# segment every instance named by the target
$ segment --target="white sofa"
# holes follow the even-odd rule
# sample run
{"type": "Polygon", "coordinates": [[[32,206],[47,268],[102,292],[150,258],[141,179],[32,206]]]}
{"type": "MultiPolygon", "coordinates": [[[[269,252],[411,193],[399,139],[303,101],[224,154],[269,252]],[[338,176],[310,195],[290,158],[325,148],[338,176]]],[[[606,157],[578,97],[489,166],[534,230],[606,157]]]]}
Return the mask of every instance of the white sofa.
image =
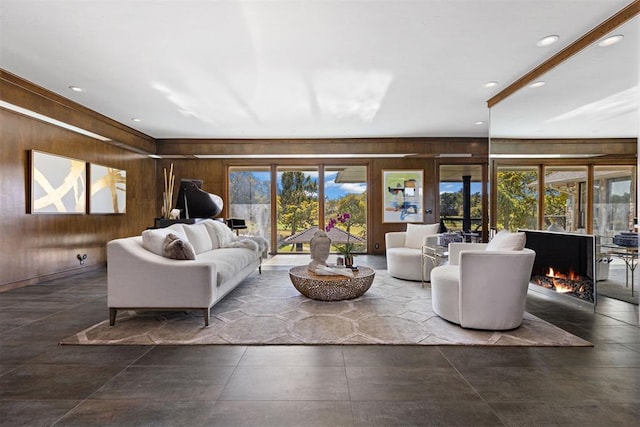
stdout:
{"type": "MultiPolygon", "coordinates": [[[[489,330],[506,330],[518,327],[522,322],[525,308],[528,286],[535,257],[535,251],[523,247],[524,239],[520,248],[509,247],[480,243],[450,243],[449,248],[449,264],[434,268],[431,273],[431,282],[433,310],[438,316],[466,328],[489,330]]],[[[524,237],[524,233],[509,233],[520,234],[524,237]]]]}
{"type": "Polygon", "coordinates": [[[261,260],[267,253],[267,241],[262,238],[239,238],[224,223],[215,220],[204,220],[192,225],[176,224],[166,228],[144,231],[141,236],[137,236],[112,240],[107,245],[108,302],[110,325],[114,325],[118,309],[154,309],[171,310],[198,309],[203,311],[205,325],[209,324],[209,309],[256,270],[261,271],[261,260]],[[184,260],[170,259],[162,255],[163,243],[168,233],[173,233],[193,248],[196,260],[184,260]]]}
{"type": "Polygon", "coordinates": [[[422,246],[426,244],[430,246],[436,246],[440,224],[407,224],[407,229],[403,232],[389,232],[385,234],[385,239],[387,266],[389,274],[393,277],[406,280],[417,281],[430,281],[430,274],[433,267],[433,263],[430,259],[426,258],[423,266],[422,251],[422,246]]]}

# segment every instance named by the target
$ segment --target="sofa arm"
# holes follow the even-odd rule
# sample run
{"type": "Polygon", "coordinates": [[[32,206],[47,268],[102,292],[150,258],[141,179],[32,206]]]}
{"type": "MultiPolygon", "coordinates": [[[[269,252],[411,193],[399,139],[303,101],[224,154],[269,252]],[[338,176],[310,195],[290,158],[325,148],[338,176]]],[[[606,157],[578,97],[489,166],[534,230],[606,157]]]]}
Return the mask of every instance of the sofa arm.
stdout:
{"type": "Polygon", "coordinates": [[[214,263],[196,260],[190,261],[168,259],[148,251],[144,248],[140,237],[117,239],[107,243],[108,306],[118,308],[201,308],[210,307],[216,301],[217,291],[217,269],[214,263]]]}
{"type": "Polygon", "coordinates": [[[405,240],[406,232],[389,232],[385,234],[385,244],[387,250],[392,248],[401,247],[405,247],[405,240]]]}

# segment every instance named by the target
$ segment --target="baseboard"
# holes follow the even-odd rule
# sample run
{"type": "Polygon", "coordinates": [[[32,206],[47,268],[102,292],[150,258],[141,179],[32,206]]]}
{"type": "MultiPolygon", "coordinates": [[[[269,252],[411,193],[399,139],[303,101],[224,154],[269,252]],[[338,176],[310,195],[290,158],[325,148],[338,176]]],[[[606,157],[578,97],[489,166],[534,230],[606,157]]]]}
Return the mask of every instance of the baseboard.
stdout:
{"type": "Polygon", "coordinates": [[[45,275],[23,280],[0,285],[0,293],[47,281],[71,276],[82,273],[104,268],[106,267],[106,263],[99,263],[101,264],[90,265],[45,275]]]}

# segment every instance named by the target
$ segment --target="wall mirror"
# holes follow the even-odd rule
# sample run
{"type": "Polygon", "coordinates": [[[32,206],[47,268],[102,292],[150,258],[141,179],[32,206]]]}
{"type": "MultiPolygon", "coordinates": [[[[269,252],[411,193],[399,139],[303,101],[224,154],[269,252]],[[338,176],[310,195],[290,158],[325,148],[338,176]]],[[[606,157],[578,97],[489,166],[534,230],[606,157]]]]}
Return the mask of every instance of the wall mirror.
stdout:
{"type": "Polygon", "coordinates": [[[509,206],[499,200],[500,182],[496,174],[503,171],[505,176],[514,179],[520,172],[528,185],[521,189],[523,199],[538,198],[535,208],[526,203],[528,209],[538,217],[536,224],[531,224],[531,216],[527,225],[542,229],[548,228],[560,219],[557,229],[561,227],[566,231],[607,235],[632,229],[637,212],[636,201],[636,181],[637,145],[639,130],[638,93],[640,37],[640,18],[636,16],[599,40],[605,39],[612,35],[624,35],[623,41],[607,47],[600,47],[597,42],[578,53],[540,77],[546,84],[536,88],[527,86],[515,92],[491,108],[490,137],[490,151],[492,185],[491,226],[499,228],[516,228],[526,225],[517,223],[505,224],[500,217],[509,206]],[[609,206],[610,211],[606,213],[601,209],[605,202],[620,202],[620,195],[629,192],[629,207],[620,211],[621,206],[609,206]],[[625,222],[620,217],[626,211],[630,215],[625,222]],[[604,223],[607,218],[613,220],[608,224],[604,223]],[[567,212],[563,213],[562,202],[567,212]]]}
{"type": "Polygon", "coordinates": [[[637,195],[638,181],[637,158],[640,114],[638,109],[639,89],[640,18],[636,16],[536,79],[545,83],[537,87],[525,86],[494,105],[490,111],[490,225],[494,228],[545,230],[564,233],[594,235],[596,244],[595,277],[606,284],[609,267],[620,263],[621,273],[618,279],[627,290],[633,289],[633,279],[624,256],[606,255],[616,236],[637,230],[637,195]],[[599,45],[602,40],[615,35],[624,36],[619,42],[605,47],[599,45]]]}

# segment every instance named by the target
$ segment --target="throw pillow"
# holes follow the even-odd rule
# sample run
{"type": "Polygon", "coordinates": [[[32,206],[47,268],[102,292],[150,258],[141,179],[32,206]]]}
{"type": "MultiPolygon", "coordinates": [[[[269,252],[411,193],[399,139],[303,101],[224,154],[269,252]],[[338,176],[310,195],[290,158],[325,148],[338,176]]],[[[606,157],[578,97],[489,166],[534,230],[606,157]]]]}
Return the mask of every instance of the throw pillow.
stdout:
{"type": "Polygon", "coordinates": [[[432,224],[413,224],[409,223],[406,228],[405,241],[405,247],[418,249],[422,248],[424,237],[438,234],[440,223],[432,224]]]}
{"type": "Polygon", "coordinates": [[[179,260],[195,260],[196,258],[195,253],[193,248],[189,242],[180,238],[176,234],[170,233],[165,238],[163,249],[163,256],[167,258],[179,260]]]}
{"type": "Polygon", "coordinates": [[[186,241],[187,239],[183,232],[177,231],[171,228],[162,228],[160,229],[154,229],[146,230],[142,232],[142,237],[143,247],[149,251],[159,256],[163,256],[163,248],[165,239],[168,234],[172,233],[182,239],[186,241]]]}
{"type": "Polygon", "coordinates": [[[506,230],[502,230],[495,235],[487,245],[486,250],[489,251],[519,251],[524,248],[526,241],[526,235],[522,232],[512,233],[506,230]]]}

